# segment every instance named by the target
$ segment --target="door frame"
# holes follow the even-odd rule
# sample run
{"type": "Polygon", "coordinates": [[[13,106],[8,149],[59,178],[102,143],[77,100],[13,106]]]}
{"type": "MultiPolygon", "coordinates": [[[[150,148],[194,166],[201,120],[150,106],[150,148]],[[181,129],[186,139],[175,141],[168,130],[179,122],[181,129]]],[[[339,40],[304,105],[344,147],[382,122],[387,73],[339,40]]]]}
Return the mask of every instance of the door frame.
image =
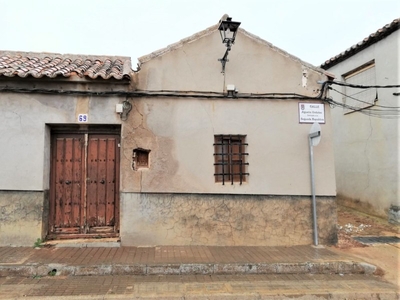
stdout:
{"type": "MultiPolygon", "coordinates": [[[[52,125],[50,128],[50,142],[50,170],[49,185],[50,193],[48,209],[49,214],[47,234],[46,239],[66,239],[89,238],[119,237],[120,229],[120,161],[121,125],[87,125],[73,124],[69,125],[63,124],[61,125],[52,125]],[[53,232],[55,207],[55,187],[53,187],[53,176],[55,176],[55,164],[53,163],[54,137],[59,134],[73,135],[113,135],[118,137],[118,143],[116,152],[115,167],[115,200],[114,213],[115,217],[114,230],[113,232],[80,233],[59,233],[53,232]]],[[[85,178],[81,188],[86,202],[87,184],[85,178]]],[[[84,175],[87,175],[87,161],[82,162],[84,175]]],[[[83,202],[81,205],[81,214],[86,215],[86,208],[83,202]]],[[[87,148],[83,151],[87,152],[87,148]]]]}

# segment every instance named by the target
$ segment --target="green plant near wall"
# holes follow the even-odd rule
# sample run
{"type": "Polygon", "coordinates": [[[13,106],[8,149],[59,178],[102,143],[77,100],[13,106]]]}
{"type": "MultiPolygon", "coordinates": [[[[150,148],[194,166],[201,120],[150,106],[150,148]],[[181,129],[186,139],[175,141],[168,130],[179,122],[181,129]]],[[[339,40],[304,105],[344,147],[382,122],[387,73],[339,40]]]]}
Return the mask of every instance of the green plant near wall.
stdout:
{"type": "Polygon", "coordinates": [[[39,238],[34,242],[34,246],[32,247],[37,248],[42,248],[43,246],[43,244],[44,240],[40,238],[39,238]]]}

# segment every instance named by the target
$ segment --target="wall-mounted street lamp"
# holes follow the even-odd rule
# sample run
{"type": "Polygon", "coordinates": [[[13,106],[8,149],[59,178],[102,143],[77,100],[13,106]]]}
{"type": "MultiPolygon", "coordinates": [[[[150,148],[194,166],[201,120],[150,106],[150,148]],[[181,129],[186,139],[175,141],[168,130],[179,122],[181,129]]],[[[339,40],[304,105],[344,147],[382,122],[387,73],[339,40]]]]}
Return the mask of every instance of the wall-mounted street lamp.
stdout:
{"type": "Polygon", "coordinates": [[[221,61],[222,65],[222,73],[226,72],[225,71],[225,65],[227,61],[229,61],[227,58],[230,50],[235,41],[237,31],[241,23],[242,22],[235,22],[231,20],[233,19],[226,14],[220,20],[218,29],[220,32],[222,43],[226,45],[227,48],[225,53],[222,59],[218,59],[218,61],[221,61]]]}

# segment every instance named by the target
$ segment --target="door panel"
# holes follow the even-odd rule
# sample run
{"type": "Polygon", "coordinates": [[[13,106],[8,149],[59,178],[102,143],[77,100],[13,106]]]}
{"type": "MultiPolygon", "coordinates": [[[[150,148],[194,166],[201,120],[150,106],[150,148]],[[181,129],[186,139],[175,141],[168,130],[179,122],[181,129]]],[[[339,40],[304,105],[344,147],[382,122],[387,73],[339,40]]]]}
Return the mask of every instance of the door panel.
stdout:
{"type": "Polygon", "coordinates": [[[108,140],[109,146],[108,144],[107,152],[108,156],[106,162],[106,183],[105,181],[106,187],[106,226],[116,226],[116,215],[118,211],[116,205],[116,189],[117,175],[116,164],[117,158],[118,140],[114,138],[113,139],[109,138],[108,140]]]}
{"type": "Polygon", "coordinates": [[[105,227],[111,227],[108,229],[113,230],[115,223],[116,181],[116,167],[117,153],[116,149],[118,144],[116,136],[109,136],[104,135],[100,136],[93,136],[89,137],[88,146],[88,194],[87,198],[88,212],[87,218],[89,229],[92,233],[97,229],[102,232],[107,231],[105,227]]]}
{"type": "Polygon", "coordinates": [[[88,191],[87,198],[87,225],[90,227],[95,227],[97,224],[97,217],[98,201],[99,193],[97,184],[98,180],[98,149],[99,144],[97,139],[90,138],[88,148],[88,162],[87,187],[88,191]]]}
{"type": "Polygon", "coordinates": [[[53,227],[56,232],[79,232],[82,219],[80,206],[81,204],[83,179],[82,174],[83,155],[84,151],[82,137],[69,135],[71,136],[58,137],[54,139],[53,160],[54,177],[53,180],[54,194],[53,192],[55,202],[53,206],[54,214],[54,220],[53,227]]]}
{"type": "Polygon", "coordinates": [[[91,134],[57,134],[53,135],[52,152],[50,215],[50,232],[49,236],[54,235],[70,234],[86,236],[94,233],[107,234],[118,233],[118,218],[119,214],[118,193],[119,135],[91,134]]]}

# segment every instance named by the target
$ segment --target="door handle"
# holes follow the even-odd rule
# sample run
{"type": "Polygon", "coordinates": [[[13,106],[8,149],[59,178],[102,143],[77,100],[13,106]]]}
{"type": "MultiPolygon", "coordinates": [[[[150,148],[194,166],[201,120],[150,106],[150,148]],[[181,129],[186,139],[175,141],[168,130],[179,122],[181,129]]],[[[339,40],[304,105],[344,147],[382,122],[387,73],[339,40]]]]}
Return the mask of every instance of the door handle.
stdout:
{"type": "Polygon", "coordinates": [[[69,185],[70,183],[71,185],[71,181],[67,180],[66,179],[65,184],[69,185]]]}
{"type": "Polygon", "coordinates": [[[106,183],[105,182],[105,180],[103,179],[99,182],[102,184],[106,183]]]}

